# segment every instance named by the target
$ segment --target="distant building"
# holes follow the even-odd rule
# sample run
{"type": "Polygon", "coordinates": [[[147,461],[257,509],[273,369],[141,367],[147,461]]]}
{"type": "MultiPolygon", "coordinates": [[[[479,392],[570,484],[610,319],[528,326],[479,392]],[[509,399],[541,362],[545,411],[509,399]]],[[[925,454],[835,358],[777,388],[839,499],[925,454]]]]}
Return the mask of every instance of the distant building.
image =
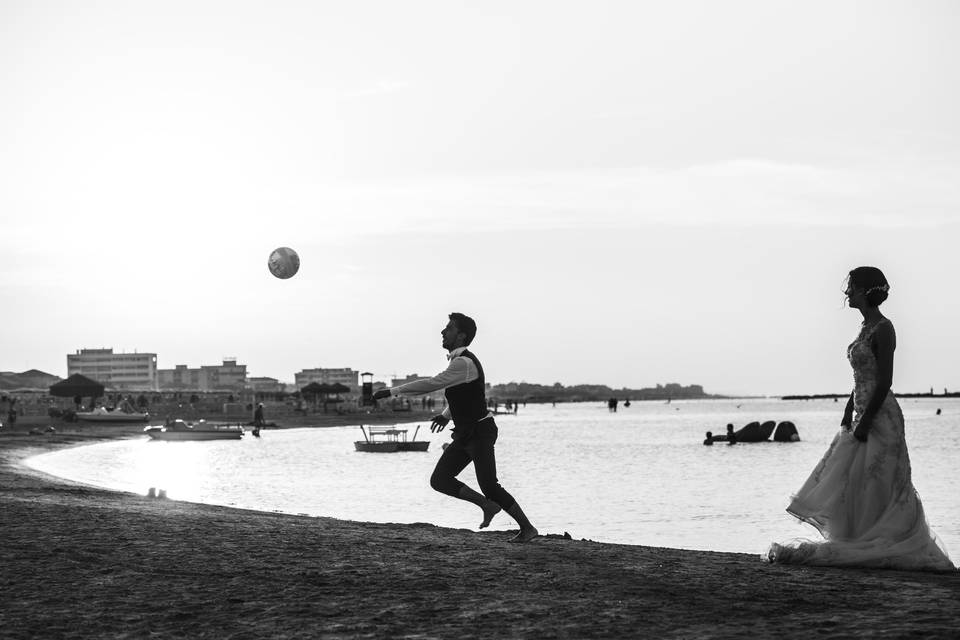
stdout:
{"type": "Polygon", "coordinates": [[[155,353],[114,353],[112,348],[102,348],[98,349],[80,349],[74,354],[67,354],[67,375],[80,374],[101,383],[108,389],[136,391],[155,391],[159,389],[156,363],[157,357],[155,353]]]}
{"type": "Polygon", "coordinates": [[[676,383],[669,383],[665,385],[657,384],[656,389],[657,391],[665,394],[669,397],[681,398],[688,397],[699,397],[705,395],[702,385],[691,384],[685,387],[676,383]]]}
{"type": "Polygon", "coordinates": [[[276,378],[264,377],[248,377],[247,382],[248,388],[255,392],[262,393],[281,393],[286,391],[287,384],[280,382],[276,378]]]}
{"type": "Polygon", "coordinates": [[[198,368],[190,368],[184,364],[177,365],[172,369],[158,369],[159,390],[174,391],[240,391],[247,386],[246,364],[237,364],[236,358],[225,358],[221,365],[203,365],[198,368]]]}
{"type": "Polygon", "coordinates": [[[349,368],[316,368],[314,369],[305,369],[295,374],[295,384],[297,389],[301,389],[311,383],[316,382],[322,384],[331,384],[340,383],[350,388],[349,395],[360,395],[359,372],[349,368]]]}
{"type": "Polygon", "coordinates": [[[403,384],[424,378],[426,376],[421,376],[415,373],[414,374],[410,374],[403,378],[392,378],[391,381],[390,386],[393,387],[399,386],[403,384]]]}

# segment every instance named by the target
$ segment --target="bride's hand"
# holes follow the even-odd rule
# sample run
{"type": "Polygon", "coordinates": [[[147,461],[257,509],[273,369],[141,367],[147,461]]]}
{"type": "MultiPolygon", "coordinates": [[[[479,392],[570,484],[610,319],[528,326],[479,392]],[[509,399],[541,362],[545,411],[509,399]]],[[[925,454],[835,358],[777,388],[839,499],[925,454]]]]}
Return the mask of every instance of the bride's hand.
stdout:
{"type": "Polygon", "coordinates": [[[862,420],[853,431],[853,435],[858,441],[863,442],[867,442],[868,436],[869,426],[864,424],[862,420]]]}

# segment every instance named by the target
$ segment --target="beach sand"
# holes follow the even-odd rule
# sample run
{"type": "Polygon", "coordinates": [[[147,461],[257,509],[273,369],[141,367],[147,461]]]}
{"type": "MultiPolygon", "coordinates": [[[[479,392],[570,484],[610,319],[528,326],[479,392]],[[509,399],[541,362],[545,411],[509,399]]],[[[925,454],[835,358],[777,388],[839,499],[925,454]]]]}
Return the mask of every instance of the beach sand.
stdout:
{"type": "Polygon", "coordinates": [[[60,481],[20,465],[24,458],[56,448],[135,434],[143,427],[91,427],[83,424],[45,435],[3,431],[0,439],[0,638],[545,638],[896,637],[955,638],[960,631],[960,575],[870,570],[770,566],[753,555],[597,543],[551,532],[527,545],[507,544],[509,533],[440,528],[429,524],[379,524],[257,512],[156,499],[101,490],[60,481]]]}

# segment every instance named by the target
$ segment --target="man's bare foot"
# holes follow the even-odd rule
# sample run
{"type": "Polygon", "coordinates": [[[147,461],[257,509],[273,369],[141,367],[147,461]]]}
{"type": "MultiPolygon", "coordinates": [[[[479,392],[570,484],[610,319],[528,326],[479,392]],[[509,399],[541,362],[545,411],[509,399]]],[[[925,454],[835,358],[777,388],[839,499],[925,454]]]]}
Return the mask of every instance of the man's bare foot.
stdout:
{"type": "Polygon", "coordinates": [[[531,527],[527,529],[521,529],[519,533],[513,538],[507,541],[511,543],[525,543],[529,542],[538,536],[540,532],[535,528],[531,527]]]}
{"type": "Polygon", "coordinates": [[[479,527],[480,529],[487,528],[490,524],[493,517],[501,511],[501,507],[492,501],[488,500],[482,508],[483,510],[483,520],[479,527]]]}

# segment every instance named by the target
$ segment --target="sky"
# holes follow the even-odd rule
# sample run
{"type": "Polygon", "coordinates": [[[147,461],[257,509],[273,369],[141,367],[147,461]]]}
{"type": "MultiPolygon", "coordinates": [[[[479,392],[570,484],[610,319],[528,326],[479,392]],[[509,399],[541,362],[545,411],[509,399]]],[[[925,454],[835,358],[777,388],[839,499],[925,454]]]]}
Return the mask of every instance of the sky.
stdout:
{"type": "Polygon", "coordinates": [[[720,394],[845,393],[853,384],[844,351],[859,329],[860,313],[843,306],[844,277],[856,265],[879,265],[891,283],[890,299],[882,306],[898,330],[894,391],[959,390],[960,250],[960,5],[950,1],[858,2],[395,2],[109,1],[89,3],[0,0],[0,371],[40,370],[66,376],[66,355],[84,347],[157,353],[160,368],[214,364],[233,356],[253,375],[289,381],[304,367],[350,367],[382,378],[434,374],[446,365],[439,334],[452,310],[469,314],[480,326],[473,348],[492,383],[595,384],[636,388],[677,381],[720,394]],[[295,278],[278,280],[266,270],[268,254],[280,245],[296,249],[303,265],[295,278]]]}

